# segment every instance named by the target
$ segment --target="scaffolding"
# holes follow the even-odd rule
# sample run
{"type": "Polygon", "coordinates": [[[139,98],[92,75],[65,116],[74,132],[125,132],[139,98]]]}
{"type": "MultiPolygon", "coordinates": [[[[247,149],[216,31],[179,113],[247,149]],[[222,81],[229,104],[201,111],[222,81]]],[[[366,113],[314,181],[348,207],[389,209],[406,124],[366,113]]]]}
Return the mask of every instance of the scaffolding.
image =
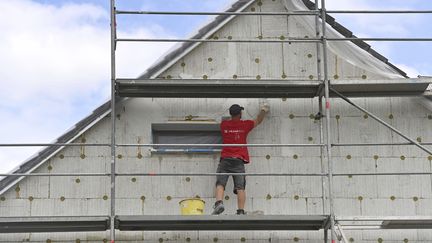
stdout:
{"type": "MultiPolygon", "coordinates": [[[[413,11],[409,10],[370,11],[326,10],[325,0],[314,0],[315,9],[308,11],[266,12],[202,12],[134,11],[116,10],[116,0],[110,0],[111,26],[111,143],[42,143],[0,144],[0,147],[45,146],[56,146],[60,147],[79,146],[109,147],[111,155],[110,173],[17,173],[0,175],[18,179],[25,176],[94,176],[110,178],[110,215],[54,217],[0,217],[0,233],[45,232],[109,231],[111,242],[116,240],[115,230],[135,231],[182,230],[324,230],[324,242],[328,242],[328,229],[331,233],[330,238],[331,242],[339,241],[348,242],[343,230],[384,229],[432,229],[432,217],[415,216],[405,217],[341,217],[334,215],[333,178],[339,176],[380,176],[403,175],[432,175],[432,172],[357,173],[333,173],[332,148],[346,146],[399,146],[414,145],[432,156],[432,151],[429,147],[432,143],[422,143],[410,138],[394,127],[352,101],[349,97],[377,97],[422,95],[431,83],[431,79],[416,80],[412,79],[404,79],[369,82],[336,80],[330,82],[327,64],[328,41],[432,41],[432,38],[359,38],[355,37],[337,38],[329,38],[326,34],[328,13],[347,14],[432,14],[432,10],[413,11]],[[116,177],[121,176],[216,176],[220,173],[116,173],[116,147],[152,147],[165,147],[208,147],[232,147],[236,146],[259,147],[319,147],[321,160],[327,162],[327,171],[322,167],[322,173],[239,173],[235,175],[258,176],[294,176],[321,177],[324,209],[330,209],[322,215],[248,215],[243,217],[221,216],[201,216],[197,217],[158,215],[124,216],[116,214],[116,177]],[[319,112],[316,117],[319,122],[320,141],[316,144],[139,144],[121,144],[116,142],[116,103],[119,97],[202,98],[310,98],[319,97],[319,112]],[[188,42],[193,44],[226,42],[235,43],[315,43],[317,51],[317,81],[305,80],[287,80],[183,79],[162,80],[157,78],[147,79],[124,79],[116,77],[116,45],[119,42],[188,42]],[[276,40],[254,39],[211,39],[207,38],[193,39],[129,39],[117,37],[116,15],[162,15],[271,16],[310,15],[315,17],[316,38],[287,38],[276,40]],[[332,143],[330,125],[331,97],[340,98],[399,135],[408,142],[402,143],[332,143]],[[324,125],[321,118],[325,119],[324,125]]],[[[231,173],[222,173],[226,175],[234,175],[231,173]]]]}

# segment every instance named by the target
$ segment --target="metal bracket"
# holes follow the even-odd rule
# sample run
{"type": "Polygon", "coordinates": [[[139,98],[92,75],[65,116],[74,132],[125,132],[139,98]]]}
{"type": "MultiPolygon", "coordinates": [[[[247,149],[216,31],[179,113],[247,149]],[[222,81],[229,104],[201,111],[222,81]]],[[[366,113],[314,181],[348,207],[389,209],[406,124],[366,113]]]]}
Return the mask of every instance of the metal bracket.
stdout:
{"type": "Polygon", "coordinates": [[[316,96],[320,97],[323,96],[324,96],[324,82],[322,82],[318,87],[317,91],[315,95],[316,96]]]}
{"type": "Polygon", "coordinates": [[[320,119],[326,117],[320,112],[319,112],[314,116],[314,120],[317,121],[322,120],[320,119]]]}
{"type": "Polygon", "coordinates": [[[336,229],[339,230],[335,232],[339,233],[338,236],[338,240],[343,242],[345,243],[349,243],[349,242],[344,233],[342,229],[342,226],[339,224],[334,225],[336,226],[336,229]]]}

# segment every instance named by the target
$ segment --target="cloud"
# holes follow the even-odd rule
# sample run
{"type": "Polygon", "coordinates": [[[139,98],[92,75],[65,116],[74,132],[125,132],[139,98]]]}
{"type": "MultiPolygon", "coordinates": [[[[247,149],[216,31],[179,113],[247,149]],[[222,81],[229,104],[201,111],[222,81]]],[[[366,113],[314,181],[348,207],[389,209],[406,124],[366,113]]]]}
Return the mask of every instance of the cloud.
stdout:
{"type": "MultiPolygon", "coordinates": [[[[138,76],[143,73],[148,66],[152,64],[171,48],[175,43],[140,42],[127,42],[129,43],[119,42],[117,46],[117,51],[116,55],[117,63],[117,77],[120,78],[124,77],[133,78],[138,76]]],[[[166,32],[158,26],[149,27],[145,29],[137,29],[132,32],[126,32],[120,31],[117,36],[120,38],[175,38],[175,37],[166,32]],[[153,29],[153,31],[148,31],[148,29],[153,29]]]]}
{"type": "MultiPolygon", "coordinates": [[[[431,20],[430,15],[418,14],[332,14],[338,22],[350,29],[357,37],[393,37],[397,38],[406,37],[423,37],[427,36],[428,24],[431,20]]],[[[402,43],[387,41],[368,42],[374,49],[386,57],[393,63],[398,63],[397,67],[408,73],[409,77],[415,77],[419,74],[418,70],[424,73],[430,72],[431,63],[427,61],[423,53],[427,48],[422,47],[418,43],[412,42],[402,43]],[[401,46],[409,46],[410,51],[401,50],[401,46]],[[425,62],[428,62],[428,69],[420,64],[425,62]]],[[[419,4],[422,1],[405,1],[401,0],[393,1],[391,5],[386,1],[365,0],[349,1],[326,0],[326,8],[330,10],[409,10],[420,9],[419,4]]],[[[423,9],[428,9],[424,5],[423,9]]]]}
{"type": "MultiPolygon", "coordinates": [[[[375,37],[391,37],[389,36],[400,37],[407,36],[411,32],[412,26],[421,22],[421,16],[417,15],[381,14],[334,14],[339,22],[349,25],[353,30],[355,32],[366,32],[375,37]]],[[[326,0],[326,8],[330,10],[385,10],[396,9],[400,10],[407,9],[412,9],[416,6],[412,2],[406,1],[390,7],[379,1],[366,0],[348,1],[326,0]]]]}
{"type": "Polygon", "coordinates": [[[140,5],[140,9],[144,11],[168,10],[177,11],[223,11],[230,7],[232,3],[236,2],[238,0],[220,0],[216,1],[212,0],[201,0],[195,3],[191,1],[192,2],[187,3],[183,0],[159,0],[157,1],[146,1],[140,5]]]}
{"type": "Polygon", "coordinates": [[[107,56],[105,50],[107,33],[93,22],[107,18],[97,6],[87,5],[68,5],[58,8],[48,5],[47,6],[29,1],[5,1],[0,4],[4,12],[0,17],[0,26],[2,33],[0,40],[1,54],[0,63],[5,69],[0,70],[1,77],[7,84],[2,93],[14,101],[18,101],[32,97],[40,97],[48,88],[57,92],[49,92],[49,97],[63,99],[67,98],[74,93],[73,86],[87,86],[88,90],[94,90],[101,84],[93,81],[89,83],[89,76],[100,82],[105,76],[102,71],[107,64],[107,56]],[[16,92],[18,87],[20,92],[16,92]]]}
{"type": "MultiPolygon", "coordinates": [[[[15,0],[13,1],[0,1],[0,28],[3,32],[0,36],[0,76],[2,80],[0,112],[2,119],[0,143],[27,142],[50,142],[109,98],[110,92],[110,34],[108,9],[92,4],[75,4],[69,3],[57,5],[43,4],[28,0],[15,0]]],[[[135,77],[139,75],[173,44],[161,44],[153,45],[139,43],[128,46],[121,44],[118,49],[118,76],[135,77]]],[[[7,172],[41,148],[31,148],[9,149],[1,148],[0,153],[0,172],[7,172]]],[[[170,35],[154,24],[152,28],[121,32],[117,34],[130,38],[163,37],[170,35]]]]}

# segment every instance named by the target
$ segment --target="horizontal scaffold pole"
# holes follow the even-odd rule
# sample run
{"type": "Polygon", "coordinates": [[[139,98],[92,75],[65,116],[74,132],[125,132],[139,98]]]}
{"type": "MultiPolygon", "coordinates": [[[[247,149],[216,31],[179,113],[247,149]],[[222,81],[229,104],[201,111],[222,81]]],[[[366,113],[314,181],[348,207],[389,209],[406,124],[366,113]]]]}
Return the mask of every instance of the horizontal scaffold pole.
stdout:
{"type": "MultiPolygon", "coordinates": [[[[406,146],[415,145],[414,143],[406,142],[404,143],[336,143],[331,145],[337,147],[342,147],[347,146],[351,147],[370,146],[406,146]]],[[[420,143],[418,144],[425,145],[432,145],[432,143],[428,142],[423,142],[425,143],[420,143]]]]}
{"type": "MultiPolygon", "coordinates": [[[[229,175],[229,176],[233,175],[256,176],[327,176],[323,173],[165,173],[149,172],[147,173],[116,173],[115,176],[169,176],[167,177],[176,176],[208,176],[225,175],[229,175]]],[[[43,176],[41,177],[48,176],[88,176],[92,177],[101,176],[110,176],[110,173],[70,173],[72,174],[64,173],[32,173],[28,174],[24,173],[19,173],[13,174],[0,174],[0,176],[43,176]]]]}
{"type": "MultiPolygon", "coordinates": [[[[130,144],[116,144],[116,147],[212,147],[216,148],[227,147],[307,147],[320,147],[327,146],[324,144],[138,144],[132,143],[130,144]]],[[[97,144],[75,143],[7,143],[3,144],[0,144],[0,147],[35,147],[58,146],[71,146],[94,147],[108,147],[112,145],[108,144],[97,144]]],[[[403,143],[335,143],[331,145],[337,147],[350,146],[404,146],[417,145],[409,142],[403,143]]],[[[432,142],[424,142],[418,144],[422,145],[432,145],[432,142]]]]}
{"type": "MultiPolygon", "coordinates": [[[[168,173],[149,172],[145,173],[116,173],[115,176],[141,176],[145,177],[150,176],[182,176],[180,177],[189,176],[209,176],[226,175],[230,176],[234,175],[255,176],[282,176],[303,177],[315,176],[319,177],[324,176],[328,176],[328,173],[168,173]]],[[[74,176],[97,177],[110,176],[110,173],[8,173],[6,174],[0,174],[0,176],[14,176],[18,177],[25,176],[39,176],[43,177],[48,176],[74,176]]],[[[414,175],[418,176],[427,175],[432,175],[432,172],[389,172],[387,173],[334,173],[333,176],[397,176],[414,175]]]]}
{"type": "Polygon", "coordinates": [[[121,147],[137,147],[141,146],[156,147],[215,147],[213,148],[222,147],[317,147],[326,146],[323,144],[119,144],[116,146],[121,147]]]}
{"type": "Polygon", "coordinates": [[[241,16],[280,16],[301,15],[316,15],[320,13],[317,11],[298,11],[276,12],[187,12],[165,11],[136,11],[122,10],[118,10],[117,9],[116,14],[149,15],[203,15],[207,16],[212,15],[226,15],[230,16],[234,15],[241,16]]]}
{"type": "MultiPolygon", "coordinates": [[[[279,37],[260,38],[254,39],[200,39],[176,39],[154,38],[117,38],[116,41],[119,42],[187,42],[196,43],[200,42],[202,43],[206,42],[217,43],[317,43],[323,40],[320,38],[306,38],[284,37],[279,37]]],[[[345,37],[341,38],[326,38],[327,41],[355,41],[359,40],[364,41],[377,41],[400,42],[409,42],[413,41],[424,42],[428,42],[432,41],[432,38],[388,38],[370,37],[366,38],[356,37],[345,37]]]]}
{"type": "Polygon", "coordinates": [[[432,10],[327,10],[326,12],[330,14],[432,14],[432,10]]]}
{"type": "MultiPolygon", "coordinates": [[[[137,144],[134,143],[130,144],[117,144],[114,146],[121,147],[317,147],[326,146],[323,144],[137,144]]],[[[112,146],[109,144],[96,144],[74,143],[26,143],[23,144],[19,143],[10,143],[6,144],[0,144],[0,147],[19,147],[38,146],[36,147],[43,146],[112,146]]]]}
{"type": "MultiPolygon", "coordinates": [[[[317,15],[321,12],[319,11],[312,10],[308,11],[298,11],[276,12],[188,12],[166,11],[141,11],[121,10],[117,10],[115,14],[124,15],[201,15],[208,16],[212,15],[245,16],[279,16],[302,15],[317,15]]],[[[431,14],[432,10],[327,10],[326,12],[329,14],[431,14]]]]}
{"type": "Polygon", "coordinates": [[[281,36],[281,37],[274,38],[270,39],[271,38],[243,39],[228,39],[230,38],[224,39],[175,39],[153,38],[117,38],[116,41],[119,42],[190,42],[194,43],[199,42],[224,43],[297,43],[295,42],[304,43],[316,43],[321,41],[321,39],[307,38],[290,38],[281,36]]]}
{"type": "Polygon", "coordinates": [[[384,38],[374,37],[369,38],[353,37],[346,37],[342,38],[327,38],[328,41],[353,41],[357,40],[368,41],[382,41],[397,42],[414,41],[427,42],[432,41],[432,38],[388,38],[382,37],[384,38]]]}
{"type": "Polygon", "coordinates": [[[112,145],[108,144],[103,144],[85,143],[7,143],[3,144],[0,144],[0,147],[34,147],[53,146],[86,146],[90,147],[94,146],[97,147],[102,147],[104,146],[108,147],[112,145]]]}

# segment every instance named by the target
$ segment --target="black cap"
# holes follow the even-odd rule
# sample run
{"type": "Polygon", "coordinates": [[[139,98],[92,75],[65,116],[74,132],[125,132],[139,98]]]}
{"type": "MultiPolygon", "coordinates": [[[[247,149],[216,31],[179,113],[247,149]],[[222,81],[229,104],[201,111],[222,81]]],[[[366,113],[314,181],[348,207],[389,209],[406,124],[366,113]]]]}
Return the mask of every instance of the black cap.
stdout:
{"type": "Polygon", "coordinates": [[[230,115],[235,116],[235,115],[239,115],[244,108],[237,104],[233,104],[229,109],[230,115]]]}

